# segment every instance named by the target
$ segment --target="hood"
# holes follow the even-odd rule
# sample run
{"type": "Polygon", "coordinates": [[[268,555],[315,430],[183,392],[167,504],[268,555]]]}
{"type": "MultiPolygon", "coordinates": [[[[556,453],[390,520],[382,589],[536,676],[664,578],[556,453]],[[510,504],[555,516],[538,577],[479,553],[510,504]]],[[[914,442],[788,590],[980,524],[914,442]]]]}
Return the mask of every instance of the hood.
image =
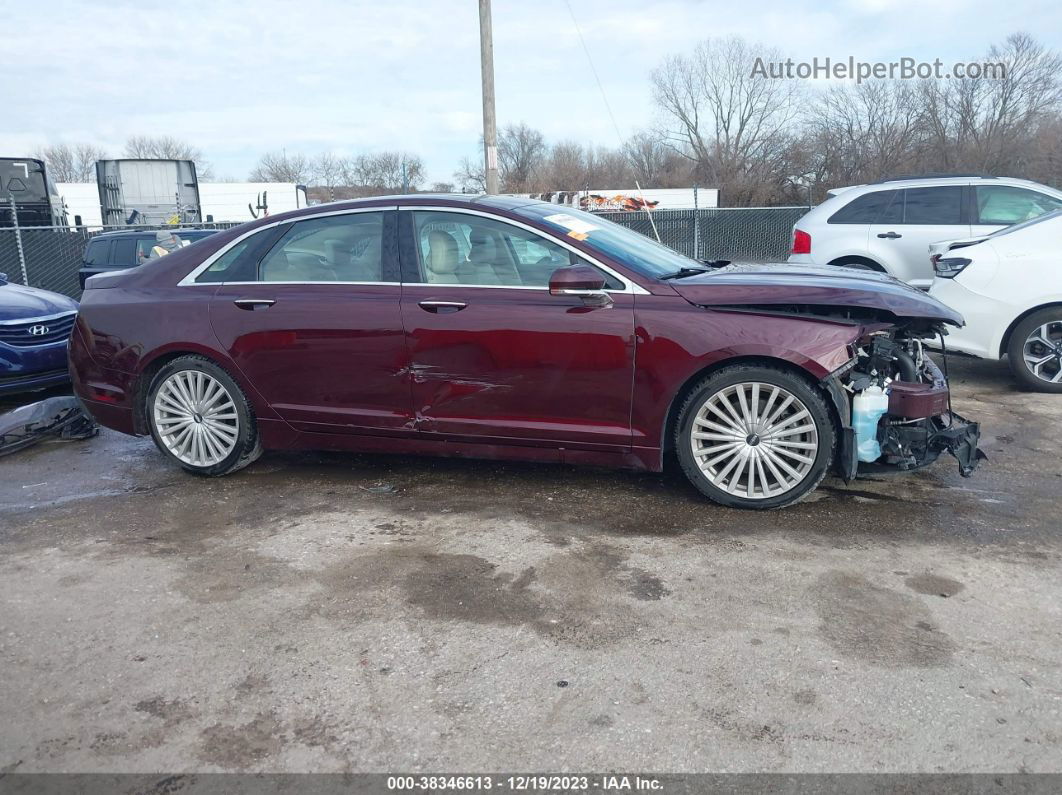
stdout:
{"type": "Polygon", "coordinates": [[[72,299],[60,294],[36,288],[27,287],[13,283],[0,283],[0,321],[14,321],[58,314],[78,310],[78,303],[72,299]]]}
{"type": "Polygon", "coordinates": [[[862,308],[887,312],[896,317],[944,322],[957,326],[965,325],[962,316],[926,293],[885,274],[834,266],[830,267],[805,266],[796,264],[737,264],[703,274],[667,282],[681,295],[692,303],[703,306],[835,306],[841,308],[862,308]]]}

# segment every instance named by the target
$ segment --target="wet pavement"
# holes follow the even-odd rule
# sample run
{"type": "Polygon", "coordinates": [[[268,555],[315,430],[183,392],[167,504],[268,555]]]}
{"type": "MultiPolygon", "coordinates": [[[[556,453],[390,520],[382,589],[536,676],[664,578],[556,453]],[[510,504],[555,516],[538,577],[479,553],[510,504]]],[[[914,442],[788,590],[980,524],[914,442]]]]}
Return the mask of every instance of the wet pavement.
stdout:
{"type": "Polygon", "coordinates": [[[1062,563],[1059,522],[1061,397],[1017,392],[1003,363],[952,359],[956,410],[983,423],[988,464],[967,480],[950,458],[918,473],[861,479],[849,487],[829,478],[805,504],[765,514],[725,509],[703,501],[675,468],[661,476],[538,465],[338,454],[268,455],[237,475],[210,481],[171,468],[149,441],[106,432],[88,442],[49,442],[0,461],[0,699],[0,773],[7,771],[384,770],[923,771],[1061,771],[1062,762],[1062,563]]]}

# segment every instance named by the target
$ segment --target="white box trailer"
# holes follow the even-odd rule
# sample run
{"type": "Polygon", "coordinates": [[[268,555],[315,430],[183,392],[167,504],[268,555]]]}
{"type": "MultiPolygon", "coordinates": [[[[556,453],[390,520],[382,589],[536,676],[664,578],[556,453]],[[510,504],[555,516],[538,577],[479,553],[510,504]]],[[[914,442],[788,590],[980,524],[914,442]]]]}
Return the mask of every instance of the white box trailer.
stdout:
{"type": "Polygon", "coordinates": [[[194,162],[190,160],[122,159],[118,160],[100,160],[96,162],[97,183],[103,223],[108,226],[156,224],[194,224],[202,221],[198,182],[194,162]]]}
{"type": "MultiPolygon", "coordinates": [[[[272,215],[306,206],[305,192],[302,186],[291,183],[239,183],[235,182],[213,183],[198,183],[203,222],[240,223],[252,220],[257,216],[272,215]]],[[[97,185],[93,183],[60,183],[56,186],[72,225],[80,218],[80,225],[95,229],[103,227],[103,218],[97,185]]]]}
{"type": "Polygon", "coordinates": [[[242,222],[266,215],[273,215],[306,206],[305,187],[292,183],[247,183],[225,182],[221,183],[200,183],[200,194],[204,218],[212,218],[216,222],[242,222]]]}

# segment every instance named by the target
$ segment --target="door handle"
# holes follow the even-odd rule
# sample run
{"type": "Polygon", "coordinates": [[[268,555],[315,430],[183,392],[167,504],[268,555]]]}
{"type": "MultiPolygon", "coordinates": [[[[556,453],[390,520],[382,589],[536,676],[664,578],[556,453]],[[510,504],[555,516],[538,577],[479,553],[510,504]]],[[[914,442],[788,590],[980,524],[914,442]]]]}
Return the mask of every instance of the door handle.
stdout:
{"type": "Polygon", "coordinates": [[[886,239],[897,239],[902,237],[902,235],[891,231],[886,233],[880,233],[876,236],[879,238],[886,239]]]}
{"type": "Polygon", "coordinates": [[[426,311],[439,314],[456,312],[466,308],[467,304],[463,302],[426,300],[418,303],[419,306],[426,311]]]}
{"type": "Polygon", "coordinates": [[[275,299],[245,298],[240,298],[233,301],[236,306],[241,309],[251,311],[258,309],[264,309],[269,307],[276,303],[275,299]]]}

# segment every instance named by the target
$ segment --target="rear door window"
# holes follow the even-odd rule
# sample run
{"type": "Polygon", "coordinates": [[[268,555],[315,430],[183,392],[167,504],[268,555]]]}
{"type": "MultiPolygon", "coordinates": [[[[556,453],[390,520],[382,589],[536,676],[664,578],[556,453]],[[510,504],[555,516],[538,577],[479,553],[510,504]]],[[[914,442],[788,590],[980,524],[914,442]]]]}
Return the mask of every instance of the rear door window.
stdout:
{"type": "Polygon", "coordinates": [[[130,267],[140,263],[135,260],[134,255],[136,244],[136,240],[132,238],[123,238],[115,241],[112,253],[111,263],[123,267],[130,267]]]}
{"type": "Polygon", "coordinates": [[[306,283],[329,282],[364,282],[371,283],[383,281],[383,212],[364,212],[310,219],[295,222],[263,258],[259,266],[259,280],[266,282],[287,282],[306,283]]]}
{"type": "Polygon", "coordinates": [[[958,225],[962,223],[962,186],[950,186],[904,189],[904,223],[910,225],[958,225]]]}
{"type": "Polygon", "coordinates": [[[898,191],[892,190],[882,190],[865,194],[856,198],[831,216],[827,221],[831,224],[870,224],[877,223],[889,206],[898,191]]]}

